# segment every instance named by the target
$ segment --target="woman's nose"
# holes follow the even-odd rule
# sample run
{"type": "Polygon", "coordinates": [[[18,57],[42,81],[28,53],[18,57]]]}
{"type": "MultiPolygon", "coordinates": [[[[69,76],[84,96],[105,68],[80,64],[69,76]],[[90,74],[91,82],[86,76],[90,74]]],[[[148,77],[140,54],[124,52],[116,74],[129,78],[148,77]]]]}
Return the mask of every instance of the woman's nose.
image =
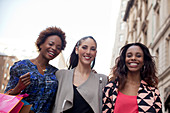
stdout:
{"type": "Polygon", "coordinates": [[[86,53],[89,54],[90,54],[90,49],[87,49],[86,53]]]}
{"type": "Polygon", "coordinates": [[[54,46],[52,46],[52,49],[55,51],[58,49],[54,46]]]}
{"type": "Polygon", "coordinates": [[[136,56],[132,56],[131,59],[134,60],[136,59],[136,56]]]}

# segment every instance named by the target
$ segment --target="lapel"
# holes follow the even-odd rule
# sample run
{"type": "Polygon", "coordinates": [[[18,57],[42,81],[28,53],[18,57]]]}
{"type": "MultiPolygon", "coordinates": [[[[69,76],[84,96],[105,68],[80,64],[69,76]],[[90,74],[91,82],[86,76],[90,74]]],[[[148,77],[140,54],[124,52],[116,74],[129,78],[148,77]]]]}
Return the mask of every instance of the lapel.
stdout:
{"type": "MultiPolygon", "coordinates": [[[[64,88],[67,88],[63,90],[67,91],[65,93],[65,98],[62,104],[62,111],[64,111],[71,108],[73,105],[73,100],[74,94],[73,90],[74,92],[73,87],[73,82],[72,84],[73,77],[74,69],[69,70],[65,71],[67,72],[65,77],[65,81],[63,82],[62,80],[63,84],[62,82],[63,85],[68,85],[64,88]]],[[[61,74],[60,76],[62,76],[61,74]]]]}
{"type": "MultiPolygon", "coordinates": [[[[91,72],[88,78],[84,83],[77,87],[78,92],[79,92],[84,99],[90,104],[91,103],[95,103],[95,101],[96,101],[94,97],[98,95],[99,84],[99,80],[95,75],[95,74],[91,72]]],[[[67,92],[66,93],[65,102],[63,104],[65,105],[66,102],[68,106],[68,103],[70,104],[69,106],[72,106],[73,105],[73,101],[74,95],[73,85],[72,80],[73,82],[73,76],[75,68],[67,71],[68,72],[67,75],[67,81],[64,82],[67,82],[67,86],[69,91],[67,92]]],[[[67,109],[66,105],[64,108],[67,109]]]]}
{"type": "MultiPolygon", "coordinates": [[[[102,89],[103,88],[100,88],[100,86],[102,87],[102,84],[104,82],[99,75],[95,74],[96,73],[91,72],[88,78],[84,83],[77,87],[78,92],[80,93],[82,97],[86,100],[89,105],[91,106],[95,113],[99,113],[99,109],[100,109],[99,107],[101,103],[98,101],[103,99],[100,98],[100,92],[102,93],[102,89]],[[101,90],[101,91],[99,90],[101,89],[101,90]]],[[[73,89],[73,85],[72,80],[73,82],[73,78],[74,70],[76,69],[72,69],[66,72],[68,72],[67,75],[68,80],[67,78],[67,83],[69,91],[70,92],[65,92],[67,93],[66,96],[64,104],[63,102],[64,106],[64,110],[66,110],[72,107],[73,105],[73,100],[74,94],[73,89]]]]}
{"type": "Polygon", "coordinates": [[[154,96],[151,90],[152,90],[152,88],[148,86],[148,85],[145,81],[141,80],[141,84],[139,90],[138,89],[137,101],[139,109],[139,112],[147,111],[152,105],[153,107],[154,97],[154,96]]]}
{"type": "Polygon", "coordinates": [[[99,76],[95,76],[97,75],[95,74],[92,72],[91,72],[88,78],[83,84],[78,87],[77,88],[78,91],[81,95],[87,102],[91,107],[95,113],[99,113],[100,106],[101,102],[98,100],[102,100],[100,98],[99,86],[100,88],[99,82],[100,84],[99,76]]]}
{"type": "Polygon", "coordinates": [[[95,74],[91,72],[87,80],[82,84],[78,87],[77,88],[77,89],[79,92],[88,103],[93,103],[95,95],[96,96],[97,96],[99,87],[99,80],[95,75],[95,74]]]}
{"type": "Polygon", "coordinates": [[[113,84],[113,87],[115,87],[113,91],[113,106],[114,106],[117,98],[118,92],[118,86],[119,82],[118,84],[118,79],[116,79],[113,84]]]}
{"type": "MultiPolygon", "coordinates": [[[[88,78],[84,83],[77,87],[78,92],[82,95],[82,96],[88,103],[92,103],[94,101],[94,97],[97,96],[99,87],[99,80],[95,75],[95,74],[91,72],[88,78]]],[[[73,85],[72,80],[73,82],[73,78],[74,70],[76,69],[72,69],[68,71],[67,76],[67,82],[69,83],[67,83],[69,91],[68,93],[67,91],[66,98],[64,98],[68,101],[70,102],[68,103],[73,103],[74,91],[73,93],[74,89],[73,91],[73,85]]]]}

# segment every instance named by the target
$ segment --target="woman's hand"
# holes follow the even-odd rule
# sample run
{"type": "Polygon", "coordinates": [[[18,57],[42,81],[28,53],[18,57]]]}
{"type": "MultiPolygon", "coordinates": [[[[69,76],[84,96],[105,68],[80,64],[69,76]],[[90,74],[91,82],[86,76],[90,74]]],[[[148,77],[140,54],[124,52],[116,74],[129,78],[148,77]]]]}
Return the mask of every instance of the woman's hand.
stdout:
{"type": "Polygon", "coordinates": [[[23,90],[31,83],[30,78],[30,72],[29,72],[25,74],[21,76],[20,75],[19,81],[14,89],[10,92],[8,93],[12,95],[18,94],[23,90]]]}

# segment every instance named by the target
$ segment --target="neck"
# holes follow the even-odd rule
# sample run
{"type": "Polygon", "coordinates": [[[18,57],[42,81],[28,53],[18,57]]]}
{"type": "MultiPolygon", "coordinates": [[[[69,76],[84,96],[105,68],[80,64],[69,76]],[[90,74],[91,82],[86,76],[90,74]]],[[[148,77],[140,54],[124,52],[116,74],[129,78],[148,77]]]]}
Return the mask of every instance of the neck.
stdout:
{"type": "Polygon", "coordinates": [[[39,64],[41,66],[47,66],[49,62],[49,61],[45,59],[41,56],[40,55],[36,58],[35,59],[39,64]]]}
{"type": "Polygon", "coordinates": [[[141,77],[140,76],[140,72],[135,72],[137,73],[133,72],[128,72],[127,77],[127,81],[133,82],[140,83],[141,77]]]}
{"type": "Polygon", "coordinates": [[[90,66],[86,66],[80,65],[78,64],[75,70],[77,72],[82,74],[79,74],[83,76],[84,75],[89,75],[89,74],[91,71],[91,67],[90,66]]]}

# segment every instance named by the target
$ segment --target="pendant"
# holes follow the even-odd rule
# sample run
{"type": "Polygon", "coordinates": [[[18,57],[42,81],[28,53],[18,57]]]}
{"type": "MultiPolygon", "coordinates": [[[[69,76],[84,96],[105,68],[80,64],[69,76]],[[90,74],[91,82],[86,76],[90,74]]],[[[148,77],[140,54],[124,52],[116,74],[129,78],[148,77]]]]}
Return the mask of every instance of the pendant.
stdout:
{"type": "Polygon", "coordinates": [[[44,69],[43,72],[47,71],[47,69],[44,69]]]}

